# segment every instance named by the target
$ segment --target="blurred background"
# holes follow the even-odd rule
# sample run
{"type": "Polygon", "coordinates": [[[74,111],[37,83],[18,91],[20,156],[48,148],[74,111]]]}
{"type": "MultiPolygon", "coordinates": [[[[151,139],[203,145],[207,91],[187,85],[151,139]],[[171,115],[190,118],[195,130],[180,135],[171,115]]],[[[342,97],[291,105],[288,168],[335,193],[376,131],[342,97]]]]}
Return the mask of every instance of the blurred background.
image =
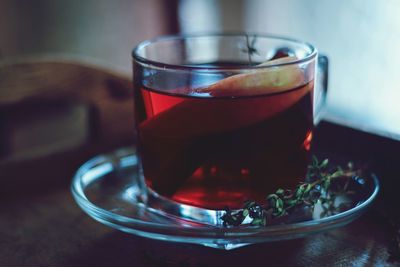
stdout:
{"type": "Polygon", "coordinates": [[[400,60],[400,51],[397,46],[400,39],[400,2],[393,0],[382,1],[366,0],[331,1],[327,0],[310,0],[306,1],[274,0],[166,0],[125,0],[109,1],[105,0],[65,1],[39,0],[35,1],[21,0],[0,0],[0,57],[2,61],[12,61],[33,55],[52,58],[77,60],[106,68],[127,77],[131,77],[131,63],[130,54],[133,47],[142,40],[154,37],[162,34],[230,31],[246,31],[284,35],[310,42],[317,46],[320,52],[328,56],[330,61],[329,80],[329,91],[325,119],[331,121],[393,138],[400,138],[400,94],[398,68],[400,60]]]}
{"type": "MultiPolygon", "coordinates": [[[[249,263],[249,258],[255,263],[268,259],[305,265],[323,265],[386,266],[381,260],[387,258],[387,240],[399,240],[400,216],[398,206],[399,171],[397,162],[400,146],[400,87],[399,63],[400,59],[400,1],[352,0],[340,1],[320,0],[67,0],[0,0],[0,201],[0,266],[86,266],[135,265],[152,266],[143,262],[160,255],[200,258],[213,264],[203,266],[214,266],[217,254],[221,264],[226,262],[249,263]],[[166,34],[209,32],[244,31],[284,35],[313,43],[329,60],[329,88],[324,120],[374,134],[367,134],[330,123],[321,123],[315,145],[331,159],[336,157],[363,162],[376,172],[382,183],[381,204],[366,217],[349,228],[292,243],[271,244],[258,250],[252,247],[243,254],[220,254],[198,253],[196,248],[184,245],[188,253],[174,252],[180,250],[153,243],[143,246],[142,238],[135,240],[93,222],[74,203],[69,188],[71,179],[79,166],[93,156],[134,144],[131,51],[140,41],[166,34]],[[397,223],[381,222],[380,218],[391,218],[387,215],[397,216],[397,223]]],[[[186,261],[179,266],[189,266],[186,261]]]]}

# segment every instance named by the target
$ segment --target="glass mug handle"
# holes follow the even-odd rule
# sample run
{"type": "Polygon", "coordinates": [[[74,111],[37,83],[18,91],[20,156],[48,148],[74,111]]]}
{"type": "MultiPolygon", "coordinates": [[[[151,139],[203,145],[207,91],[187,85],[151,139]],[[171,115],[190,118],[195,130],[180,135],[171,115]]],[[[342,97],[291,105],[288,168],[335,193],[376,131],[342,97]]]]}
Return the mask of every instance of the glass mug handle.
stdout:
{"type": "Polygon", "coordinates": [[[319,55],[317,63],[317,71],[315,88],[314,93],[314,125],[317,125],[321,120],[324,114],[324,108],[326,103],[326,99],[328,90],[328,79],[329,61],[327,56],[323,55],[319,55]]]}

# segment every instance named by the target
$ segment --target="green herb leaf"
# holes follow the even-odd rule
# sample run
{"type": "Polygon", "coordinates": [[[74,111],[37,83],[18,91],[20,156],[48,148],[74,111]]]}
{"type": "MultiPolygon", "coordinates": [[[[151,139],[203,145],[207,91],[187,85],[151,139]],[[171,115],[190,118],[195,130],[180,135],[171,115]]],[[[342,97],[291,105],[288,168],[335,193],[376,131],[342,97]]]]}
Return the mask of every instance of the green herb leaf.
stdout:
{"type": "Polygon", "coordinates": [[[243,208],[238,210],[232,211],[227,207],[224,214],[221,218],[224,226],[240,226],[247,217],[251,218],[250,225],[257,226],[266,226],[269,219],[289,214],[294,207],[301,205],[312,207],[319,201],[323,210],[320,216],[326,216],[334,214],[347,207],[349,203],[344,203],[338,207],[334,205],[337,194],[350,195],[352,191],[347,190],[350,179],[355,176],[354,165],[351,161],[347,165],[347,170],[339,166],[330,172],[326,171],[329,166],[329,160],[325,159],[320,163],[316,156],[312,156],[311,164],[307,167],[308,171],[306,176],[307,180],[312,182],[299,184],[293,191],[288,189],[278,188],[275,193],[269,194],[266,198],[266,203],[263,207],[254,201],[249,201],[245,202],[243,208]],[[347,179],[339,193],[331,190],[332,181],[340,178],[347,179]]]}

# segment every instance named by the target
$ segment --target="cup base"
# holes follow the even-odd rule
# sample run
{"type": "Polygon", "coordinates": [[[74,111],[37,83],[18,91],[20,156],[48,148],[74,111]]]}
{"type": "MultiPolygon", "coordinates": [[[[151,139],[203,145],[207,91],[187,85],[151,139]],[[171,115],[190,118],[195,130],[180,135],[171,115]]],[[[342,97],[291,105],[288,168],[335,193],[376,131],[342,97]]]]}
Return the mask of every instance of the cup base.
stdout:
{"type": "Polygon", "coordinates": [[[193,222],[215,226],[223,226],[223,220],[220,218],[225,214],[225,210],[213,210],[180,203],[174,201],[158,194],[154,191],[148,187],[147,192],[147,198],[143,201],[146,206],[154,212],[162,215],[175,216],[175,217],[193,222]]]}

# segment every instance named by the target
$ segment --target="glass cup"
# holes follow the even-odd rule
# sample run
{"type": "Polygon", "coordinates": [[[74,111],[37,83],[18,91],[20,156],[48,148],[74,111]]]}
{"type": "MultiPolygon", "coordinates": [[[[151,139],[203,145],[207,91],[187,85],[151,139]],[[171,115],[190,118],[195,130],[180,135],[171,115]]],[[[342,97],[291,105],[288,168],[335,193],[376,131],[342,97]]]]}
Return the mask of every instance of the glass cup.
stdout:
{"type": "MultiPolygon", "coordinates": [[[[254,200],[264,204],[266,196],[280,188],[293,188],[304,179],[309,161],[314,124],[318,122],[327,84],[316,86],[317,49],[312,45],[287,38],[267,35],[243,34],[218,34],[214,35],[174,36],[163,37],[141,43],[133,50],[135,124],[136,124],[139,162],[139,182],[141,190],[141,200],[149,207],[156,211],[207,224],[222,225],[220,218],[226,208],[235,209],[242,207],[245,201],[254,200]]],[[[322,69],[326,78],[327,58],[321,58],[322,69]]]]}

